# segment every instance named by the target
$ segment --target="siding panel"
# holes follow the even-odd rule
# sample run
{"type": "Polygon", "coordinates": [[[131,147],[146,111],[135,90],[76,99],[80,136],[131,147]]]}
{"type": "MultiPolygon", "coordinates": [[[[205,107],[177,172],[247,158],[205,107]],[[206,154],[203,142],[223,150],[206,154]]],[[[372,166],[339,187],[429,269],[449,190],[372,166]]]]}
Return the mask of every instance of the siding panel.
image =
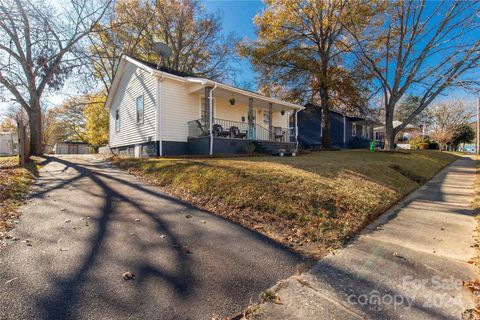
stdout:
{"type": "Polygon", "coordinates": [[[199,117],[199,94],[189,94],[188,85],[185,83],[169,79],[164,79],[162,83],[162,88],[161,92],[162,98],[162,113],[161,122],[162,141],[177,141],[186,142],[188,135],[188,127],[187,122],[198,119],[199,117]]]}
{"type": "Polygon", "coordinates": [[[141,143],[148,141],[149,136],[153,140],[155,137],[155,106],[156,78],[144,70],[131,63],[127,63],[125,67],[125,72],[118,88],[110,110],[109,123],[109,143],[111,147],[141,143]],[[136,98],[141,95],[144,97],[144,119],[143,123],[136,123],[136,98]],[[120,116],[120,129],[117,133],[115,129],[115,112],[119,108],[120,116]]]}

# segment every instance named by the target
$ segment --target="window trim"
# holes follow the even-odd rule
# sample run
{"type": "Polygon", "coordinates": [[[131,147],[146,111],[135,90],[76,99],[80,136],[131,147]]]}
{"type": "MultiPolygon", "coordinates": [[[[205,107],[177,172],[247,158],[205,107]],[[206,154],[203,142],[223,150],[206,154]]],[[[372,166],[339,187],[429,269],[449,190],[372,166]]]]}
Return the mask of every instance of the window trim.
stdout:
{"type": "Polygon", "coordinates": [[[115,114],[115,132],[119,132],[120,130],[120,109],[116,109],[115,114]]]}
{"type": "Polygon", "coordinates": [[[144,122],[144,115],[145,117],[144,110],[144,94],[140,95],[135,98],[136,110],[136,123],[139,124],[143,124],[144,122]],[[139,116],[140,114],[138,106],[138,102],[141,97],[142,106],[141,111],[141,120],[139,116]]]}

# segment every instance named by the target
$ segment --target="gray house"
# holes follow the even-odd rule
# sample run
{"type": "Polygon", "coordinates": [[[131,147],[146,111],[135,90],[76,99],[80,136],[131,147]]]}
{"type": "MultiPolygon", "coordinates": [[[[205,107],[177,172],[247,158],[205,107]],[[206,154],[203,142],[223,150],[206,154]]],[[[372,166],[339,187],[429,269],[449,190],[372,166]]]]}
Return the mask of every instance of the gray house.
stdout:
{"type": "Polygon", "coordinates": [[[289,120],[291,116],[295,118],[298,111],[302,110],[303,106],[264,96],[258,93],[238,88],[205,78],[164,68],[157,69],[156,65],[123,55],[105,105],[109,110],[109,145],[114,153],[135,156],[161,156],[195,154],[224,154],[241,153],[253,146],[259,151],[271,152],[276,149],[296,149],[296,127],[289,128],[289,120]]]}
{"type": "Polygon", "coordinates": [[[54,146],[52,151],[56,154],[89,154],[90,152],[90,148],[88,144],[83,142],[67,141],[58,141],[54,146]]]}
{"type": "MultiPolygon", "coordinates": [[[[330,132],[330,139],[332,147],[343,148],[368,148],[370,142],[373,138],[373,132],[374,122],[365,118],[350,115],[334,110],[330,110],[329,118],[330,132]]],[[[305,109],[298,113],[298,139],[300,147],[305,148],[312,148],[314,149],[321,148],[321,144],[323,132],[322,127],[322,111],[321,107],[315,104],[310,103],[305,106],[305,109]]]]}
{"type": "Polygon", "coordinates": [[[7,155],[14,155],[18,154],[18,137],[17,133],[7,132],[0,132],[0,155],[4,156],[7,155]]]}

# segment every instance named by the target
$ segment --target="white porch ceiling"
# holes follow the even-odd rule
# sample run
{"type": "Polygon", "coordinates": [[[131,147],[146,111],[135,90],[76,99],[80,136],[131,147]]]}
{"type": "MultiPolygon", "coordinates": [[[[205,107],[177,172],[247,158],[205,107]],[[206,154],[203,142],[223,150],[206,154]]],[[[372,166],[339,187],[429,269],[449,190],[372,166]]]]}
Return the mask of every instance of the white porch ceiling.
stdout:
{"type": "MultiPolygon", "coordinates": [[[[236,101],[236,103],[240,103],[248,106],[249,98],[253,98],[253,104],[254,108],[258,108],[269,109],[269,103],[272,103],[272,107],[273,111],[290,110],[296,110],[303,109],[303,107],[298,105],[293,104],[288,102],[276,99],[263,96],[257,93],[251,92],[244,90],[223,85],[217,87],[212,93],[213,97],[219,97],[228,100],[233,97],[236,101]]],[[[191,83],[189,92],[192,94],[196,93],[203,94],[206,86],[205,84],[191,83]]]]}

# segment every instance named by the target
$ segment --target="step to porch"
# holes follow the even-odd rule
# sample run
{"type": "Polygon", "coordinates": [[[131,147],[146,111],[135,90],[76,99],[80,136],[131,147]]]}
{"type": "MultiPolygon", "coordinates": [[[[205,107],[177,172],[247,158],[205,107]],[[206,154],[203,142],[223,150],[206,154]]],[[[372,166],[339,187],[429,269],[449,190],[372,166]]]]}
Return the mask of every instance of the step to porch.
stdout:
{"type": "Polygon", "coordinates": [[[256,148],[256,152],[263,153],[274,154],[278,154],[278,150],[283,149],[287,151],[288,154],[291,151],[296,149],[296,143],[292,142],[283,142],[263,141],[257,141],[255,142],[256,148]]]}

